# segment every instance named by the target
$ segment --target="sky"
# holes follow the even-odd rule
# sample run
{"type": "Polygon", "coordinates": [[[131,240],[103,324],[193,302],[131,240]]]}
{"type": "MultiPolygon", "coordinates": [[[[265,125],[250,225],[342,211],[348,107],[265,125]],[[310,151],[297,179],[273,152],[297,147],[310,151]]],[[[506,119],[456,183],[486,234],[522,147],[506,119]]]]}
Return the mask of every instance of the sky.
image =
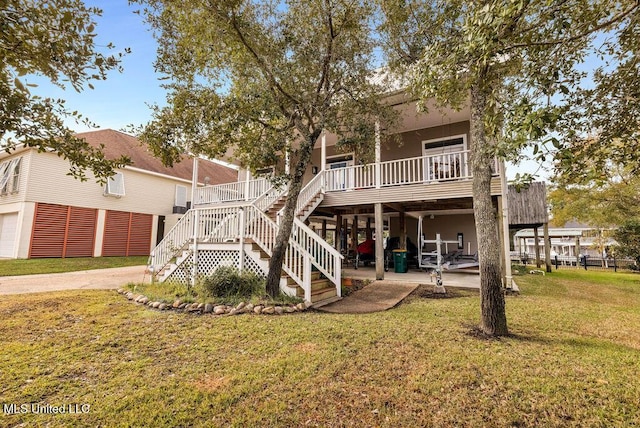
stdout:
{"type": "MultiPolygon", "coordinates": [[[[95,89],[86,88],[80,94],[71,88],[63,90],[42,80],[37,80],[39,87],[31,91],[41,95],[65,99],[67,108],[72,111],[77,110],[100,128],[109,128],[121,131],[129,125],[137,126],[147,123],[151,118],[151,110],[148,105],[164,105],[166,92],[161,86],[160,76],[155,73],[153,65],[156,57],[156,43],[148,26],[143,20],[142,16],[134,13],[140,5],[129,5],[127,0],[85,0],[86,6],[97,6],[103,10],[102,16],[96,18],[96,44],[103,53],[116,54],[130,47],[131,53],[125,55],[122,61],[123,72],[111,71],[105,80],[92,82],[95,89]],[[106,45],[111,42],[116,47],[112,50],[106,49],[106,45]]],[[[539,165],[533,161],[525,161],[516,166],[507,163],[507,177],[512,180],[517,173],[537,173],[541,179],[549,180],[550,174],[539,170],[539,165]]],[[[77,124],[73,121],[66,121],[69,128],[79,132],[95,130],[82,124],[77,124]]]]}

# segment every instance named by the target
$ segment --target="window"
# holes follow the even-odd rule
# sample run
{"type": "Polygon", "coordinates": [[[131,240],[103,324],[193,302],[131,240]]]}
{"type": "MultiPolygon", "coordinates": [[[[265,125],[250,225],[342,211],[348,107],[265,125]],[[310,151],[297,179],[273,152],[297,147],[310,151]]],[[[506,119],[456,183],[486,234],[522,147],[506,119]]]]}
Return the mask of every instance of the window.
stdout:
{"type": "Polygon", "coordinates": [[[184,186],[180,185],[176,185],[175,200],[174,206],[179,207],[186,207],[187,205],[187,188],[184,186]]]}
{"type": "Polygon", "coordinates": [[[464,152],[466,148],[466,135],[458,135],[440,139],[423,141],[423,155],[425,159],[425,165],[424,165],[426,181],[437,180],[462,178],[468,176],[467,156],[464,152]]]}
{"type": "Polygon", "coordinates": [[[104,195],[107,196],[111,196],[120,197],[125,195],[124,179],[124,175],[120,172],[116,172],[112,177],[108,178],[105,186],[104,195]]]}
{"type": "Polygon", "coordinates": [[[1,162],[0,167],[0,194],[5,195],[11,193],[15,193],[19,191],[19,179],[20,173],[21,157],[1,162]]]}

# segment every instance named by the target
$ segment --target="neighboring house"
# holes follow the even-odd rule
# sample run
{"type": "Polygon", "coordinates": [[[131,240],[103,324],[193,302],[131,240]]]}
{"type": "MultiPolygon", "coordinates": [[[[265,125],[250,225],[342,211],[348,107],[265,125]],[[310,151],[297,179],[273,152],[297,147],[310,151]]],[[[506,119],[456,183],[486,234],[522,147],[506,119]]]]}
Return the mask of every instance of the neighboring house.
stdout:
{"type": "MultiPolygon", "coordinates": [[[[445,242],[440,252],[454,252],[477,264],[478,243],[474,224],[471,169],[469,160],[470,136],[470,112],[468,108],[442,112],[432,106],[427,114],[418,112],[415,102],[406,103],[404,93],[397,91],[388,95],[388,99],[402,114],[399,136],[402,143],[375,144],[376,162],[364,166],[354,153],[340,153],[336,150],[337,136],[326,133],[318,139],[304,179],[305,186],[300,194],[295,222],[283,268],[287,276],[281,282],[281,288],[285,293],[298,295],[314,303],[340,295],[341,269],[353,254],[357,244],[373,236],[375,229],[404,243],[407,238],[425,254],[435,252],[435,244],[426,242],[435,240],[438,233],[445,242]]],[[[186,281],[192,280],[194,260],[200,274],[209,274],[219,265],[231,264],[266,274],[277,228],[277,214],[284,204],[286,190],[273,189],[265,179],[247,180],[234,185],[208,186],[199,189],[196,204],[152,254],[152,264],[159,278],[186,281]]],[[[502,166],[495,161],[491,192],[499,219],[503,258],[508,258],[508,226],[501,221],[506,210],[503,198],[502,166]]]]}
{"type": "MultiPolygon", "coordinates": [[[[190,206],[193,161],[187,158],[173,167],[166,167],[149,153],[146,147],[134,137],[114,130],[107,129],[77,134],[95,147],[104,143],[106,157],[111,158],[127,154],[134,163],[121,169],[103,186],[90,177],[87,181],[81,181],[68,175],[70,163],[53,152],[40,152],[32,148],[24,147],[0,155],[0,257],[16,258],[111,256],[147,255],[190,206]]],[[[215,184],[237,181],[237,170],[208,161],[199,161],[199,182],[215,184]]]]}
{"type": "MultiPolygon", "coordinates": [[[[556,255],[560,262],[576,264],[581,254],[593,258],[612,257],[611,248],[618,244],[611,236],[612,230],[594,228],[587,225],[575,223],[567,223],[563,228],[549,228],[550,251],[554,260],[556,255]]],[[[527,257],[532,260],[535,255],[535,231],[531,229],[524,229],[519,231],[514,235],[513,242],[515,250],[514,256],[521,258],[527,257]]],[[[538,233],[538,248],[544,248],[545,241],[542,237],[541,229],[538,233]]]]}

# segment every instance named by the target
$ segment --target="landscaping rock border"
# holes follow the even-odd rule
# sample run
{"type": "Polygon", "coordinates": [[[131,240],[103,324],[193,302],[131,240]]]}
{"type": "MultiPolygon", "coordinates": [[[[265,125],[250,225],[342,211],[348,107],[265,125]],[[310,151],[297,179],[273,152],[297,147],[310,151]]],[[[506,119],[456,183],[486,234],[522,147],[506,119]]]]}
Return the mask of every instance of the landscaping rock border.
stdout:
{"type": "Polygon", "coordinates": [[[160,310],[168,310],[181,311],[186,313],[201,314],[208,314],[221,316],[226,315],[252,314],[275,315],[290,314],[307,310],[312,305],[309,303],[299,303],[295,305],[255,305],[251,303],[242,302],[235,306],[221,304],[217,305],[212,303],[192,303],[182,302],[179,298],[170,304],[159,301],[153,301],[144,295],[135,293],[125,289],[121,288],[116,291],[125,297],[129,300],[141,305],[160,310]]]}

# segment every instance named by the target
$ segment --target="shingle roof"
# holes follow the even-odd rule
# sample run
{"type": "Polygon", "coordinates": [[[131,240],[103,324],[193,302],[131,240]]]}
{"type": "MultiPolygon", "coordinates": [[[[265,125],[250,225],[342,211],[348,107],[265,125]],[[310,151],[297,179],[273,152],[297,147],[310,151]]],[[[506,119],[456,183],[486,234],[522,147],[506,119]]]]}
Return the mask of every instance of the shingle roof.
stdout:
{"type": "MultiPolygon", "coordinates": [[[[132,167],[188,180],[192,180],[192,168],[193,162],[185,155],[182,161],[170,167],[164,166],[160,160],[153,156],[144,143],[130,135],[110,129],[104,129],[76,134],[78,138],[83,138],[91,145],[97,148],[101,143],[105,146],[104,151],[107,158],[114,159],[122,155],[128,156],[132,161],[132,167]]],[[[206,176],[210,179],[209,183],[213,185],[237,181],[238,174],[236,170],[207,160],[201,160],[198,165],[198,181],[202,183],[206,176]]]]}

